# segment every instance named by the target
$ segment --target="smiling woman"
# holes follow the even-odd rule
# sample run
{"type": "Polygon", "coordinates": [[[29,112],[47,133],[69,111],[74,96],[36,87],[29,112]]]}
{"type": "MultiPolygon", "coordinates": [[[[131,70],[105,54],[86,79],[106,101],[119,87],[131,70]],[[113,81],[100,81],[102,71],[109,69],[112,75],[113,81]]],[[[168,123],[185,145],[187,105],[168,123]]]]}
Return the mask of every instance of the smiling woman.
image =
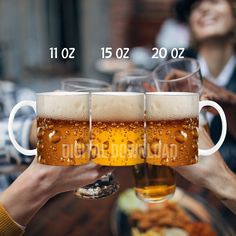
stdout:
{"type": "MultiPolygon", "coordinates": [[[[226,140],[220,150],[220,151],[230,168],[236,172],[236,125],[235,121],[236,117],[236,6],[235,1],[231,0],[178,0],[182,7],[183,13],[191,31],[192,46],[190,50],[185,50],[185,57],[190,57],[198,59],[203,77],[204,77],[203,86],[204,84],[202,99],[206,98],[218,102],[223,108],[227,118],[228,128],[226,140]]],[[[210,131],[211,137],[215,143],[220,135],[219,131],[220,123],[219,116],[216,116],[212,110],[212,114],[207,114],[207,119],[210,126],[210,131]]]]}
{"type": "Polygon", "coordinates": [[[233,13],[233,9],[231,1],[223,0],[206,0],[204,1],[196,1],[192,6],[189,22],[192,30],[193,36],[198,43],[200,43],[204,40],[214,37],[222,37],[231,36],[234,30],[235,22],[234,14],[233,13]]]}

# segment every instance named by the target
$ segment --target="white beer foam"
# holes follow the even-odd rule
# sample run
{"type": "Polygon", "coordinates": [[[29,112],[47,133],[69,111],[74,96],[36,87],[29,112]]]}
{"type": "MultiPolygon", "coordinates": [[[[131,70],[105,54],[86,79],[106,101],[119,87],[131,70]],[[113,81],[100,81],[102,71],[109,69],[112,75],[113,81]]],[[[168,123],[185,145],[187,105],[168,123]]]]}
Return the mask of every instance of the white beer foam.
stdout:
{"type": "Polygon", "coordinates": [[[196,93],[171,92],[159,92],[157,93],[147,93],[146,96],[146,106],[147,114],[146,112],[147,120],[153,120],[151,121],[160,120],[177,120],[187,118],[199,117],[199,95],[196,93]]]}
{"type": "Polygon", "coordinates": [[[92,120],[95,121],[142,121],[144,118],[144,95],[141,93],[118,92],[108,92],[106,93],[92,93],[92,120]]]}
{"type": "Polygon", "coordinates": [[[68,92],[59,91],[55,92],[43,93],[37,94],[37,114],[39,117],[56,119],[61,120],[69,120],[88,121],[89,119],[89,93],[72,92],[68,92]]]}

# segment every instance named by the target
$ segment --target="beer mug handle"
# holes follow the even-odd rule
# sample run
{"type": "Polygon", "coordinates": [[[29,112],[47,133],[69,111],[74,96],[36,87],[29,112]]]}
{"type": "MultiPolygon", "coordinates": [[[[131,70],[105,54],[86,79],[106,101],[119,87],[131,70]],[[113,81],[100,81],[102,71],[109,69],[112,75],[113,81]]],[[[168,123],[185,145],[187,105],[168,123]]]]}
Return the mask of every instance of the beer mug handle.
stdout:
{"type": "Polygon", "coordinates": [[[27,156],[30,156],[37,155],[37,149],[30,150],[26,149],[19,145],[15,138],[13,130],[13,125],[14,119],[16,114],[19,109],[25,106],[31,106],[36,113],[36,102],[27,100],[28,101],[22,101],[15,105],[12,110],[9,117],[8,126],[8,131],[10,139],[13,145],[17,150],[18,151],[23,154],[27,156]]]}
{"type": "Polygon", "coordinates": [[[199,156],[209,156],[213,154],[214,153],[219,150],[219,149],[223,143],[225,139],[227,131],[227,126],[226,117],[224,112],[220,105],[219,106],[216,102],[212,101],[204,100],[206,101],[200,101],[199,106],[199,114],[203,107],[209,106],[215,108],[218,112],[220,116],[222,125],[222,129],[220,138],[216,144],[216,145],[209,149],[199,149],[199,156]]]}

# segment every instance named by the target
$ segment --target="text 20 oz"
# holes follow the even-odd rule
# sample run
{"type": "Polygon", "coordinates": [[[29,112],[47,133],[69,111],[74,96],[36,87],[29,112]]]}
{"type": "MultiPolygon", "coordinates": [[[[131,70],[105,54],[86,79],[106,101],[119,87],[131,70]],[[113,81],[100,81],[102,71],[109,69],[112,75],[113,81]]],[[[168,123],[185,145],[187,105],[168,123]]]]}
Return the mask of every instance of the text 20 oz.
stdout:
{"type": "Polygon", "coordinates": [[[162,59],[166,59],[169,54],[171,58],[174,59],[181,58],[179,59],[184,58],[183,54],[185,49],[183,48],[174,48],[170,51],[169,51],[165,48],[164,47],[160,48],[158,48],[154,47],[153,49],[152,47],[152,50],[154,53],[152,57],[153,59],[157,59],[161,58],[162,59]]]}

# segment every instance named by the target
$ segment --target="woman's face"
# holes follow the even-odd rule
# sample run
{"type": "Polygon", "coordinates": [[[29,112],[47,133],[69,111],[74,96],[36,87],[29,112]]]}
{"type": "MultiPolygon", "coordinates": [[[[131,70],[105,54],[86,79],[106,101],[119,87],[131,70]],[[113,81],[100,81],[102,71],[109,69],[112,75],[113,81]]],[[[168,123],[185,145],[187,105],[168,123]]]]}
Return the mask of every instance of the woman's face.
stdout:
{"type": "Polygon", "coordinates": [[[190,26],[194,35],[194,37],[199,43],[205,39],[227,35],[231,31],[234,26],[235,19],[233,15],[232,9],[229,3],[225,0],[203,0],[198,2],[193,7],[190,17],[190,26]]]}

